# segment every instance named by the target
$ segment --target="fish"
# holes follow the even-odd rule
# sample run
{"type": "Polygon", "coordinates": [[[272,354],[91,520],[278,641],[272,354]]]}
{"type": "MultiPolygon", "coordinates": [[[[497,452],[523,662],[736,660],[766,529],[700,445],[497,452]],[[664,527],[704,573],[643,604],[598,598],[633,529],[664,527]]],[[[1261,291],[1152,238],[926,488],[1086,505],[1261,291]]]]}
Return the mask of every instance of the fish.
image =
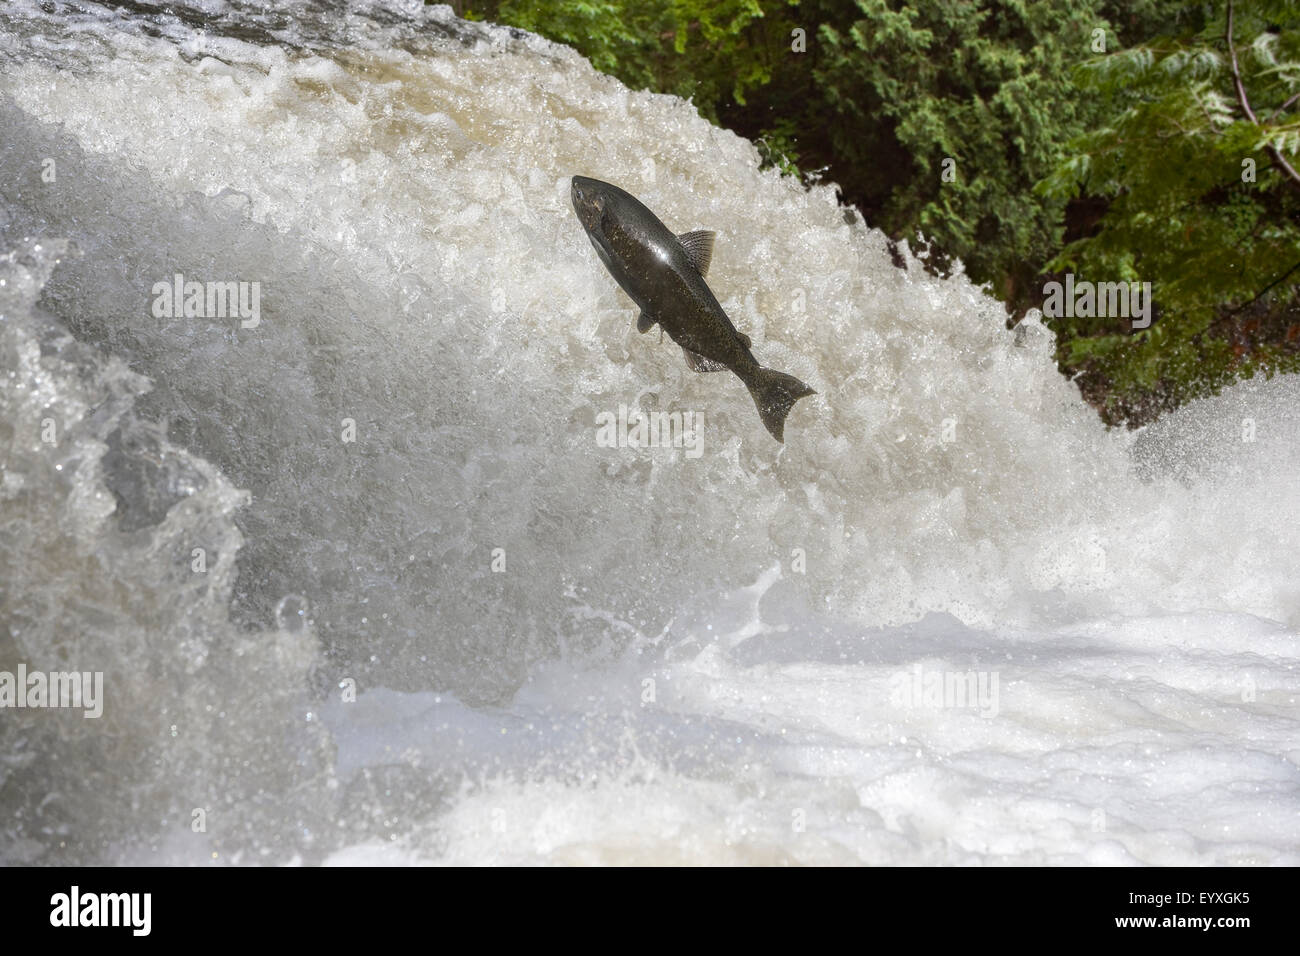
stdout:
{"type": "Polygon", "coordinates": [[[751,351],[751,340],[735,327],[706,283],[716,233],[703,229],[675,235],[654,213],[628,192],[607,182],[576,175],[571,179],[571,201],[578,219],[605,268],[640,309],[635,327],[643,335],[657,325],[684,351],[687,366],[695,372],[731,371],[747,386],[766,430],[779,442],[784,442],[784,423],[796,400],[817,393],[796,377],[760,365],[751,351]]]}

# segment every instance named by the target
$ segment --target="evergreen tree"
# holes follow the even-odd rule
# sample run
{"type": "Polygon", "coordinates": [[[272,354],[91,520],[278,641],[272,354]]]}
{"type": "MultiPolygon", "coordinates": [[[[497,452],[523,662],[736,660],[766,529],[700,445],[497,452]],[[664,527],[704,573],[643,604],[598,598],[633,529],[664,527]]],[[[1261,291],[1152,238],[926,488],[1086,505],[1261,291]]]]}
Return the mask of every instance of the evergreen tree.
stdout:
{"type": "MultiPolygon", "coordinates": [[[[1149,329],[1132,331],[1114,317],[1055,319],[1062,370],[1075,376],[1109,422],[1141,423],[1191,398],[1207,394],[1242,376],[1300,370],[1300,172],[1300,16],[1292,3],[1262,1],[1220,4],[1193,30],[1179,36],[1168,35],[1092,60],[1077,73],[1081,88],[1104,104],[1103,121],[1073,143],[1074,152],[1039,188],[1054,198],[1097,196],[1105,209],[1093,234],[1073,240],[1053,261],[1052,268],[1093,280],[1150,281],[1158,314],[1149,329]]],[[[1203,5],[1191,5],[1184,22],[1194,23],[1203,5]]]]}

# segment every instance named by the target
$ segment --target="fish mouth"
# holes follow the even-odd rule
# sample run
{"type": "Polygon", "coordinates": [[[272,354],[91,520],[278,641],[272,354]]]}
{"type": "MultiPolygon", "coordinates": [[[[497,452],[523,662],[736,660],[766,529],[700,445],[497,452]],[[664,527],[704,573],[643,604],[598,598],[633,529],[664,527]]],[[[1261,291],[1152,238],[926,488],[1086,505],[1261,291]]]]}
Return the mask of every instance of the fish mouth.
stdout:
{"type": "Polygon", "coordinates": [[[593,181],[581,176],[574,176],[571,180],[571,202],[581,221],[588,227],[592,227],[599,221],[599,217],[602,207],[602,197],[600,192],[593,181]]]}
{"type": "Polygon", "coordinates": [[[571,197],[575,207],[582,206],[595,206],[600,191],[595,188],[594,181],[580,176],[573,176],[571,180],[571,197]]]}

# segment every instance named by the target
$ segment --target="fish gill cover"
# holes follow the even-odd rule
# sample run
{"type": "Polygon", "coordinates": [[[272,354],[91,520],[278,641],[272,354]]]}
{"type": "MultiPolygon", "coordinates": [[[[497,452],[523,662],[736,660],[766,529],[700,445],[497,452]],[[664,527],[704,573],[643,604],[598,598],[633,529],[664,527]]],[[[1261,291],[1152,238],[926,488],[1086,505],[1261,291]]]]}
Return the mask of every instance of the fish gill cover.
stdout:
{"type": "Polygon", "coordinates": [[[893,267],[885,236],[844,215],[830,186],[807,189],[760,166],[754,145],[704,122],[684,100],[628,90],[565,47],[414,3],[15,3],[0,19],[0,670],[103,672],[104,713],[8,708],[0,716],[0,862],[1300,862],[1296,640],[1300,619],[1297,382],[1241,385],[1134,435],[1107,432],[1052,363],[1052,337],[1034,317],[1008,332],[1000,305],[964,279],[893,267]],[[635,311],[603,273],[567,203],[573,173],[623,184],[676,230],[717,230],[710,285],[760,355],[818,390],[793,410],[784,449],[766,436],[739,381],[689,372],[677,349],[635,332],[635,311]],[[601,425],[655,412],[692,413],[698,447],[606,447],[601,425]],[[246,311],[198,318],[168,304],[176,280],[231,284],[246,311]]]}

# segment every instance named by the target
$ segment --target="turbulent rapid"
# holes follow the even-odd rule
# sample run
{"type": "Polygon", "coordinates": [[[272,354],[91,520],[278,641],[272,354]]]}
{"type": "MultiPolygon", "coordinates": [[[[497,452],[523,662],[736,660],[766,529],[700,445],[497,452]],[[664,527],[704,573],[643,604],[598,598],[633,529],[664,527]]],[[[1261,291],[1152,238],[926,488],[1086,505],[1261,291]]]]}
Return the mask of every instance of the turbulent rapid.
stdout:
{"type": "Polygon", "coordinates": [[[0,14],[0,671],[103,672],[103,716],[56,708],[0,709],[0,863],[1300,863],[1300,482],[1300,381],[1250,381],[1133,434],[1107,431],[1053,365],[1053,339],[1035,315],[1008,331],[1000,304],[962,276],[933,278],[906,246],[898,269],[884,236],[819,188],[762,169],[754,145],[703,121],[687,101],[627,89],[564,46],[413,3],[12,2],[0,14]],[[780,447],[763,430],[740,380],[689,371],[678,350],[636,333],[637,308],[606,277],[568,203],[573,174],[623,184],[677,232],[717,230],[708,285],[758,355],[813,387],[780,447]],[[637,422],[687,420],[698,443],[645,441],[637,422]]]}

